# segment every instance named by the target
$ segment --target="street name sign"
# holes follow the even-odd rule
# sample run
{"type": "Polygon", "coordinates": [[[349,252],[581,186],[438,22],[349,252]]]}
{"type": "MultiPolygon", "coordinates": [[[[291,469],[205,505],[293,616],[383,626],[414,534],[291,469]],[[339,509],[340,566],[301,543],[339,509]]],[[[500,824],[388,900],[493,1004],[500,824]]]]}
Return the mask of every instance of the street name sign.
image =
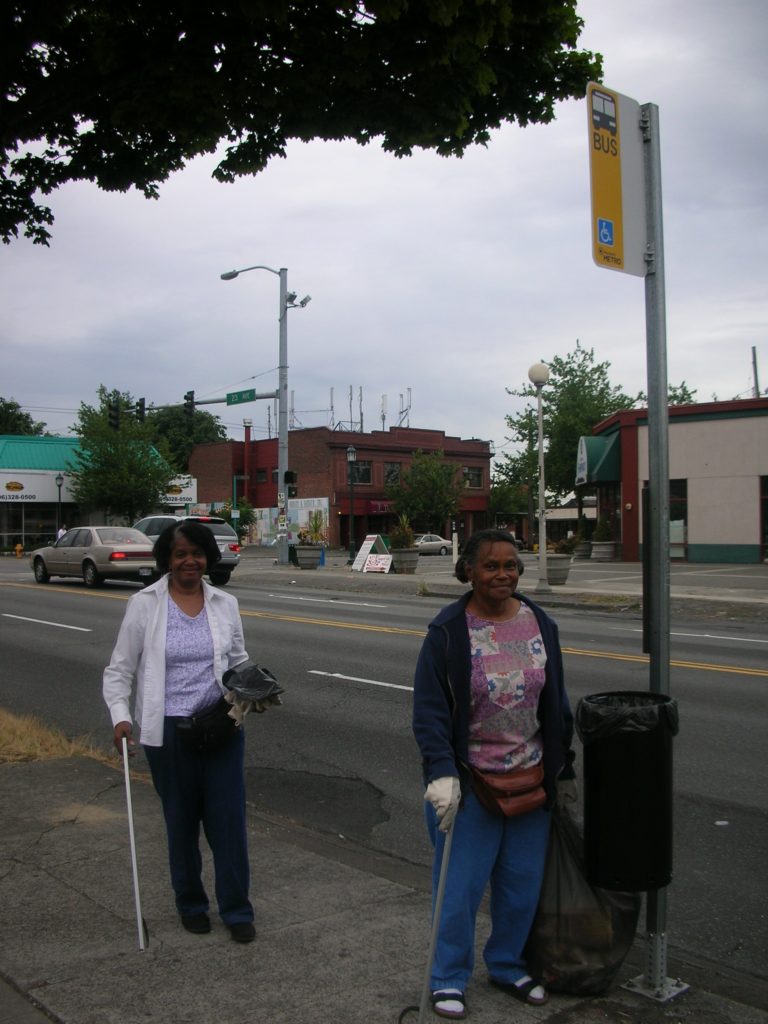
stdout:
{"type": "Polygon", "coordinates": [[[593,260],[600,267],[644,277],[646,273],[646,222],[643,141],[640,122],[640,106],[636,101],[596,83],[589,83],[587,90],[590,152],[592,244],[593,260]]]}
{"type": "Polygon", "coordinates": [[[228,406],[256,401],[256,393],[254,388],[245,390],[231,393],[227,393],[226,399],[226,403],[228,406]]]}

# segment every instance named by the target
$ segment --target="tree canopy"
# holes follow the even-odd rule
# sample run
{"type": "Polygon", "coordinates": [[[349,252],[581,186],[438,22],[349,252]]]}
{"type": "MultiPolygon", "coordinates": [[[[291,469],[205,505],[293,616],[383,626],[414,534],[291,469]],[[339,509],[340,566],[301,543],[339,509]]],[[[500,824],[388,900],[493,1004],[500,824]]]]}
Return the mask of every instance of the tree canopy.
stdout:
{"type": "Polygon", "coordinates": [[[125,517],[129,523],[161,506],[175,472],[169,462],[153,444],[148,427],[133,416],[134,402],[129,394],[109,391],[102,385],[98,390],[99,402],[98,408],[81,402],[78,422],[74,428],[80,440],[80,450],[76,457],[76,465],[67,467],[73,481],[71,488],[74,501],[83,507],[102,510],[110,516],[125,517]],[[109,424],[108,409],[110,401],[118,402],[121,409],[119,428],[115,429],[109,424]]]}
{"type": "Polygon", "coordinates": [[[6,400],[0,396],[0,435],[31,435],[38,436],[44,434],[46,423],[34,421],[28,413],[23,411],[19,403],[12,399],[6,400]]]}
{"type": "Polygon", "coordinates": [[[546,123],[553,119],[555,101],[584,95],[588,81],[601,78],[601,57],[576,47],[582,26],[574,0],[418,0],[222,0],[215,4],[171,0],[158,4],[137,0],[56,0],[7,0],[0,18],[0,136],[0,236],[7,243],[22,231],[36,243],[48,244],[54,214],[38,200],[68,181],[89,180],[108,191],[135,188],[156,199],[159,184],[193,157],[226,146],[213,176],[224,183],[262,170],[274,156],[284,156],[288,140],[354,140],[362,145],[378,137],[386,150],[403,157],[420,147],[445,155],[461,155],[470,145],[488,143],[490,131],[505,122],[546,123]]]}
{"type": "Polygon", "coordinates": [[[146,421],[150,437],[156,445],[166,444],[168,458],[179,474],[188,472],[189,457],[195,445],[226,440],[227,436],[226,428],[215,415],[203,410],[196,409],[190,418],[182,406],[173,406],[155,410],[151,409],[147,410],[146,421]]]}
{"type": "Polygon", "coordinates": [[[442,451],[426,452],[416,450],[410,468],[404,472],[399,483],[390,485],[386,489],[387,498],[392,501],[393,511],[398,515],[405,515],[414,528],[435,532],[442,529],[447,520],[455,517],[458,511],[464,485],[457,465],[446,462],[442,451]]]}
{"type": "MultiPolygon", "coordinates": [[[[611,384],[608,373],[611,364],[607,361],[596,363],[594,350],[583,348],[577,340],[575,349],[564,357],[556,356],[546,362],[551,376],[543,391],[543,413],[546,454],[545,476],[547,491],[562,499],[574,490],[579,436],[591,434],[593,427],[604,418],[620,410],[631,408],[639,403],[643,395],[629,396],[619,387],[611,384]]],[[[520,446],[518,453],[506,455],[497,468],[498,475],[512,482],[531,484],[537,473],[538,430],[535,406],[528,404],[520,414],[506,416],[506,423],[512,432],[512,440],[520,446]]],[[[533,384],[526,384],[517,390],[507,389],[509,394],[535,401],[537,392],[533,384]]]]}
{"type": "MultiPolygon", "coordinates": [[[[591,434],[594,426],[616,412],[646,404],[647,398],[642,390],[632,397],[609,381],[610,361],[596,362],[594,350],[583,348],[577,339],[575,349],[564,357],[556,356],[546,362],[550,372],[549,382],[543,388],[543,425],[546,451],[545,480],[547,491],[557,498],[563,499],[574,490],[579,436],[591,434]]],[[[532,400],[519,414],[506,416],[506,423],[512,433],[510,440],[517,445],[517,451],[505,455],[496,466],[497,483],[505,482],[524,486],[532,491],[538,475],[538,430],[535,386],[525,383],[519,390],[507,389],[508,394],[532,400]]],[[[673,405],[695,403],[696,390],[691,390],[683,380],[679,385],[668,385],[668,404],[673,405]]]]}

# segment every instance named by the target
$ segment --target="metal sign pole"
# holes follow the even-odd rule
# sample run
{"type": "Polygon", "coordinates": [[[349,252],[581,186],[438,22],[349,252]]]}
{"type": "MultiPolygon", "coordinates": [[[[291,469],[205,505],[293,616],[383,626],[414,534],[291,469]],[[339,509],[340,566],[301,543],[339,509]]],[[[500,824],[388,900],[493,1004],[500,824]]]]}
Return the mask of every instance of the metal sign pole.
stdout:
{"type": "MultiPolygon", "coordinates": [[[[645,292],[648,395],[648,431],[649,475],[647,519],[648,535],[643,535],[643,545],[650,548],[644,562],[648,572],[644,593],[649,605],[644,614],[650,665],[649,688],[653,693],[668,694],[670,651],[668,398],[662,196],[658,107],[654,103],[641,106],[640,126],[644,145],[644,170],[647,230],[645,292]]],[[[663,1002],[688,989],[687,985],[667,978],[666,889],[648,890],[646,901],[646,922],[647,940],[645,976],[627,984],[628,988],[663,1002]]]]}
{"type": "MultiPolygon", "coordinates": [[[[643,493],[643,650],[649,654],[649,690],[657,694],[668,695],[670,651],[668,389],[667,377],[664,255],[659,120],[657,105],[639,103],[598,83],[590,83],[587,90],[590,148],[593,260],[602,268],[645,277],[648,422],[649,482],[643,493]]],[[[626,983],[624,987],[663,1002],[689,987],[666,978],[666,891],[658,888],[647,892],[647,975],[626,983]]]]}

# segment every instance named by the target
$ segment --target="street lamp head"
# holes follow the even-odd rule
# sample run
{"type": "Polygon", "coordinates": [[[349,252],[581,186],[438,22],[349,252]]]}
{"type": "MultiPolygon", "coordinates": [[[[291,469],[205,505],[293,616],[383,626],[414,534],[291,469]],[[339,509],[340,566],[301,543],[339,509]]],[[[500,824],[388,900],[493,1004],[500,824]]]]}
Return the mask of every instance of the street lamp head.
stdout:
{"type": "Polygon", "coordinates": [[[298,303],[301,308],[304,308],[311,300],[311,295],[306,295],[298,303]]]}
{"type": "Polygon", "coordinates": [[[220,279],[227,281],[235,279],[239,276],[239,271],[235,270],[225,272],[220,275],[220,279]]]}
{"type": "Polygon", "coordinates": [[[58,473],[55,478],[55,482],[56,486],[60,488],[64,482],[64,478],[62,474],[58,473]]]}
{"type": "Polygon", "coordinates": [[[292,291],[287,292],[285,297],[286,303],[291,304],[295,303],[297,298],[297,293],[292,291]]]}
{"type": "Polygon", "coordinates": [[[550,377],[550,371],[546,364],[539,362],[530,367],[528,374],[529,379],[538,389],[547,383],[550,377]]]}
{"type": "Polygon", "coordinates": [[[346,448],[346,454],[347,462],[350,463],[356,462],[357,454],[356,448],[351,445],[346,448]]]}

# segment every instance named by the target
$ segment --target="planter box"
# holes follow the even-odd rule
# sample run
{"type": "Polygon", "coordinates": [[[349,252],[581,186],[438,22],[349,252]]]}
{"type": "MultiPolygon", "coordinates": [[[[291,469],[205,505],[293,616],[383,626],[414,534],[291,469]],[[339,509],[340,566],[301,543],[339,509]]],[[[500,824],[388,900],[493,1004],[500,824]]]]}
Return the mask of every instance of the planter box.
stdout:
{"type": "Polygon", "coordinates": [[[392,561],[392,566],[394,571],[399,574],[415,574],[418,563],[419,555],[418,549],[414,548],[406,549],[391,549],[392,561]]]}
{"type": "Polygon", "coordinates": [[[592,541],[591,561],[613,561],[615,558],[615,553],[616,545],[614,541],[592,541]]]}
{"type": "Polygon", "coordinates": [[[569,575],[572,559],[570,555],[558,554],[548,554],[546,567],[547,575],[547,582],[552,586],[565,584],[569,575]]]}
{"type": "Polygon", "coordinates": [[[577,560],[587,560],[591,557],[592,549],[592,541],[585,541],[577,544],[574,553],[574,558],[577,560]]]}
{"type": "Polygon", "coordinates": [[[316,569],[320,561],[321,554],[323,549],[319,546],[305,545],[296,545],[295,549],[298,566],[301,569],[316,569]]]}

